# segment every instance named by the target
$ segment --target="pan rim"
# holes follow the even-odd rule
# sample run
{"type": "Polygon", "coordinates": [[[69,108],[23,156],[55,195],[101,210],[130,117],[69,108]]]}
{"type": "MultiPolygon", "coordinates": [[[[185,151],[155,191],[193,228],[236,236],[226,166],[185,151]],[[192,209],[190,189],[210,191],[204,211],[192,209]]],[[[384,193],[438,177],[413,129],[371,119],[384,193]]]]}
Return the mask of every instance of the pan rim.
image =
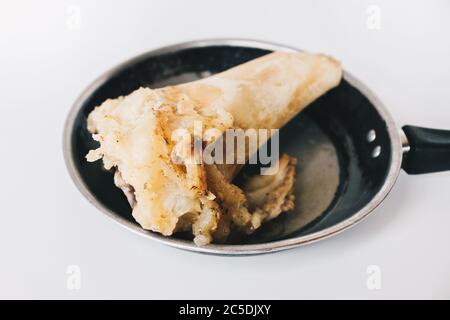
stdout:
{"type": "Polygon", "coordinates": [[[143,229],[134,223],[127,220],[101,204],[89,190],[76,167],[72,152],[72,137],[76,118],[85,100],[112,76],[130,64],[152,56],[184,49],[219,45],[249,47],[262,49],[284,51],[303,51],[293,47],[266,41],[234,38],[219,38],[213,39],[194,40],[166,46],[143,53],[127,60],[105,72],[95,80],[81,93],[72,106],[65,121],[62,145],[65,164],[71,178],[77,188],[85,198],[101,212],[123,227],[135,233],[158,242],[180,249],[202,253],[221,255],[252,255],[279,251],[301,246],[328,238],[354,226],[374,211],[392,189],[400,172],[402,160],[402,146],[398,127],[382,102],[368,87],[350,73],[344,70],[343,78],[362,93],[372,104],[386,124],[392,151],[388,173],[382,187],[366,205],[346,219],[325,229],[306,235],[264,243],[235,245],[219,244],[211,244],[204,246],[196,246],[193,242],[165,236],[143,229]]]}

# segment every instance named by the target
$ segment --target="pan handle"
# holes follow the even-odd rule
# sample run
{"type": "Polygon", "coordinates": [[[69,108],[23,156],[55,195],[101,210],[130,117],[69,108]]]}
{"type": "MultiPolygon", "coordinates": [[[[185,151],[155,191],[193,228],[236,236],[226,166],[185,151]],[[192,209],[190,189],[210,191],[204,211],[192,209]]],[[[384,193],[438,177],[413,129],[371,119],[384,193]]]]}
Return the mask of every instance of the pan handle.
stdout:
{"type": "Polygon", "coordinates": [[[441,130],[407,125],[402,128],[408,141],[409,149],[404,158],[402,165],[403,169],[409,174],[418,174],[445,171],[450,169],[450,130],[441,130]]]}

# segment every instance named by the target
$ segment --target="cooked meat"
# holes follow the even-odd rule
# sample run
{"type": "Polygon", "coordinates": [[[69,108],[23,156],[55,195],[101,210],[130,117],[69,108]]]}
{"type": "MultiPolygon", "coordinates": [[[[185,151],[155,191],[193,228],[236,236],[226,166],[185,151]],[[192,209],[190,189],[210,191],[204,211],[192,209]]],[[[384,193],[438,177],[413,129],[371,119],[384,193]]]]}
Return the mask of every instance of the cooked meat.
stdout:
{"type": "MultiPolygon", "coordinates": [[[[264,221],[272,219],[293,207],[293,189],[295,172],[295,159],[282,155],[279,165],[280,170],[272,176],[253,177],[248,179],[242,189],[231,183],[242,164],[209,164],[197,162],[202,150],[216,144],[227,129],[279,129],[315,99],[339,83],[342,72],[339,63],[327,56],[304,53],[290,53],[278,52],[267,55],[208,78],[185,84],[158,89],[140,88],[127,96],[107,100],[92,111],[88,118],[88,129],[100,144],[98,149],[89,151],[87,161],[103,160],[104,168],[116,170],[115,184],[124,191],[133,209],[133,216],[144,229],[152,230],[168,236],[178,231],[192,230],[196,244],[203,245],[213,241],[222,242],[226,240],[232,229],[248,233],[259,227],[264,221]],[[208,137],[200,136],[195,127],[199,122],[201,131],[215,130],[216,134],[208,137]],[[176,140],[186,136],[194,137],[192,141],[176,140]]],[[[249,157],[247,149],[245,159],[249,157]]]]}
{"type": "Polygon", "coordinates": [[[114,182],[116,186],[122,190],[126,197],[131,207],[134,208],[137,202],[136,201],[135,191],[134,187],[124,181],[121,175],[119,170],[118,169],[115,171],[114,178],[114,182]]]}
{"type": "Polygon", "coordinates": [[[278,217],[280,213],[294,209],[294,196],[293,192],[295,180],[295,167],[297,163],[296,159],[283,154],[279,161],[278,168],[272,174],[264,175],[258,175],[247,178],[245,183],[242,188],[243,191],[246,196],[248,208],[252,211],[252,227],[257,228],[264,222],[278,217]]]}

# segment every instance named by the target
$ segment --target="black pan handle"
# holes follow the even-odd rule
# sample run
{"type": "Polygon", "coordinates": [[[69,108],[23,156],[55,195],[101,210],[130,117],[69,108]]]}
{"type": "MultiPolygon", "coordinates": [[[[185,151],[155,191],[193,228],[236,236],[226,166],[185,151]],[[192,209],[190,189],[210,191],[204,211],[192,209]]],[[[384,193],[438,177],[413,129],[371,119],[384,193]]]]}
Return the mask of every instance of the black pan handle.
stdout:
{"type": "Polygon", "coordinates": [[[409,145],[409,151],[407,152],[402,165],[403,169],[409,174],[418,174],[443,171],[450,170],[450,130],[442,130],[425,128],[407,125],[402,128],[407,138],[409,145]]]}

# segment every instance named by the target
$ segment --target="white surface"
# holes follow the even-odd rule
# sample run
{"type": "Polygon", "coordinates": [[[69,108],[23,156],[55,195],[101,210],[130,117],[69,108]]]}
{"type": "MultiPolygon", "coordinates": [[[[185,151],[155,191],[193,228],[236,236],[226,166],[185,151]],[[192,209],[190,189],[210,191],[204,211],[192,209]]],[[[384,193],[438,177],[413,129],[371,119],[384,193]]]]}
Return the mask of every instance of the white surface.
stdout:
{"type": "Polygon", "coordinates": [[[61,148],[63,122],[71,105],[81,91],[99,74],[127,58],[160,46],[193,39],[217,37],[243,37],[273,41],[333,55],[341,60],[346,68],[366,83],[385,103],[398,123],[450,128],[450,103],[448,97],[450,82],[450,2],[446,1],[289,1],[139,1],[64,1],[10,1],[3,1],[0,13],[1,115],[0,136],[2,175],[0,191],[2,201],[0,229],[0,298],[428,298],[450,298],[450,173],[410,176],[402,173],[395,188],[376,213],[356,227],[338,236],[310,246],[270,255],[234,258],[201,255],[176,250],[137,236],[117,225],[100,213],[82,197],[66,173],[61,148]],[[81,290],[71,290],[66,287],[66,267],[73,264],[81,267],[81,290]],[[368,4],[377,4],[381,10],[381,30],[371,30],[366,27],[368,4]],[[368,265],[378,265],[381,269],[381,290],[368,290],[366,286],[368,265]],[[81,14],[80,29],[71,29],[67,22],[70,5],[78,6],[81,14]]]}

